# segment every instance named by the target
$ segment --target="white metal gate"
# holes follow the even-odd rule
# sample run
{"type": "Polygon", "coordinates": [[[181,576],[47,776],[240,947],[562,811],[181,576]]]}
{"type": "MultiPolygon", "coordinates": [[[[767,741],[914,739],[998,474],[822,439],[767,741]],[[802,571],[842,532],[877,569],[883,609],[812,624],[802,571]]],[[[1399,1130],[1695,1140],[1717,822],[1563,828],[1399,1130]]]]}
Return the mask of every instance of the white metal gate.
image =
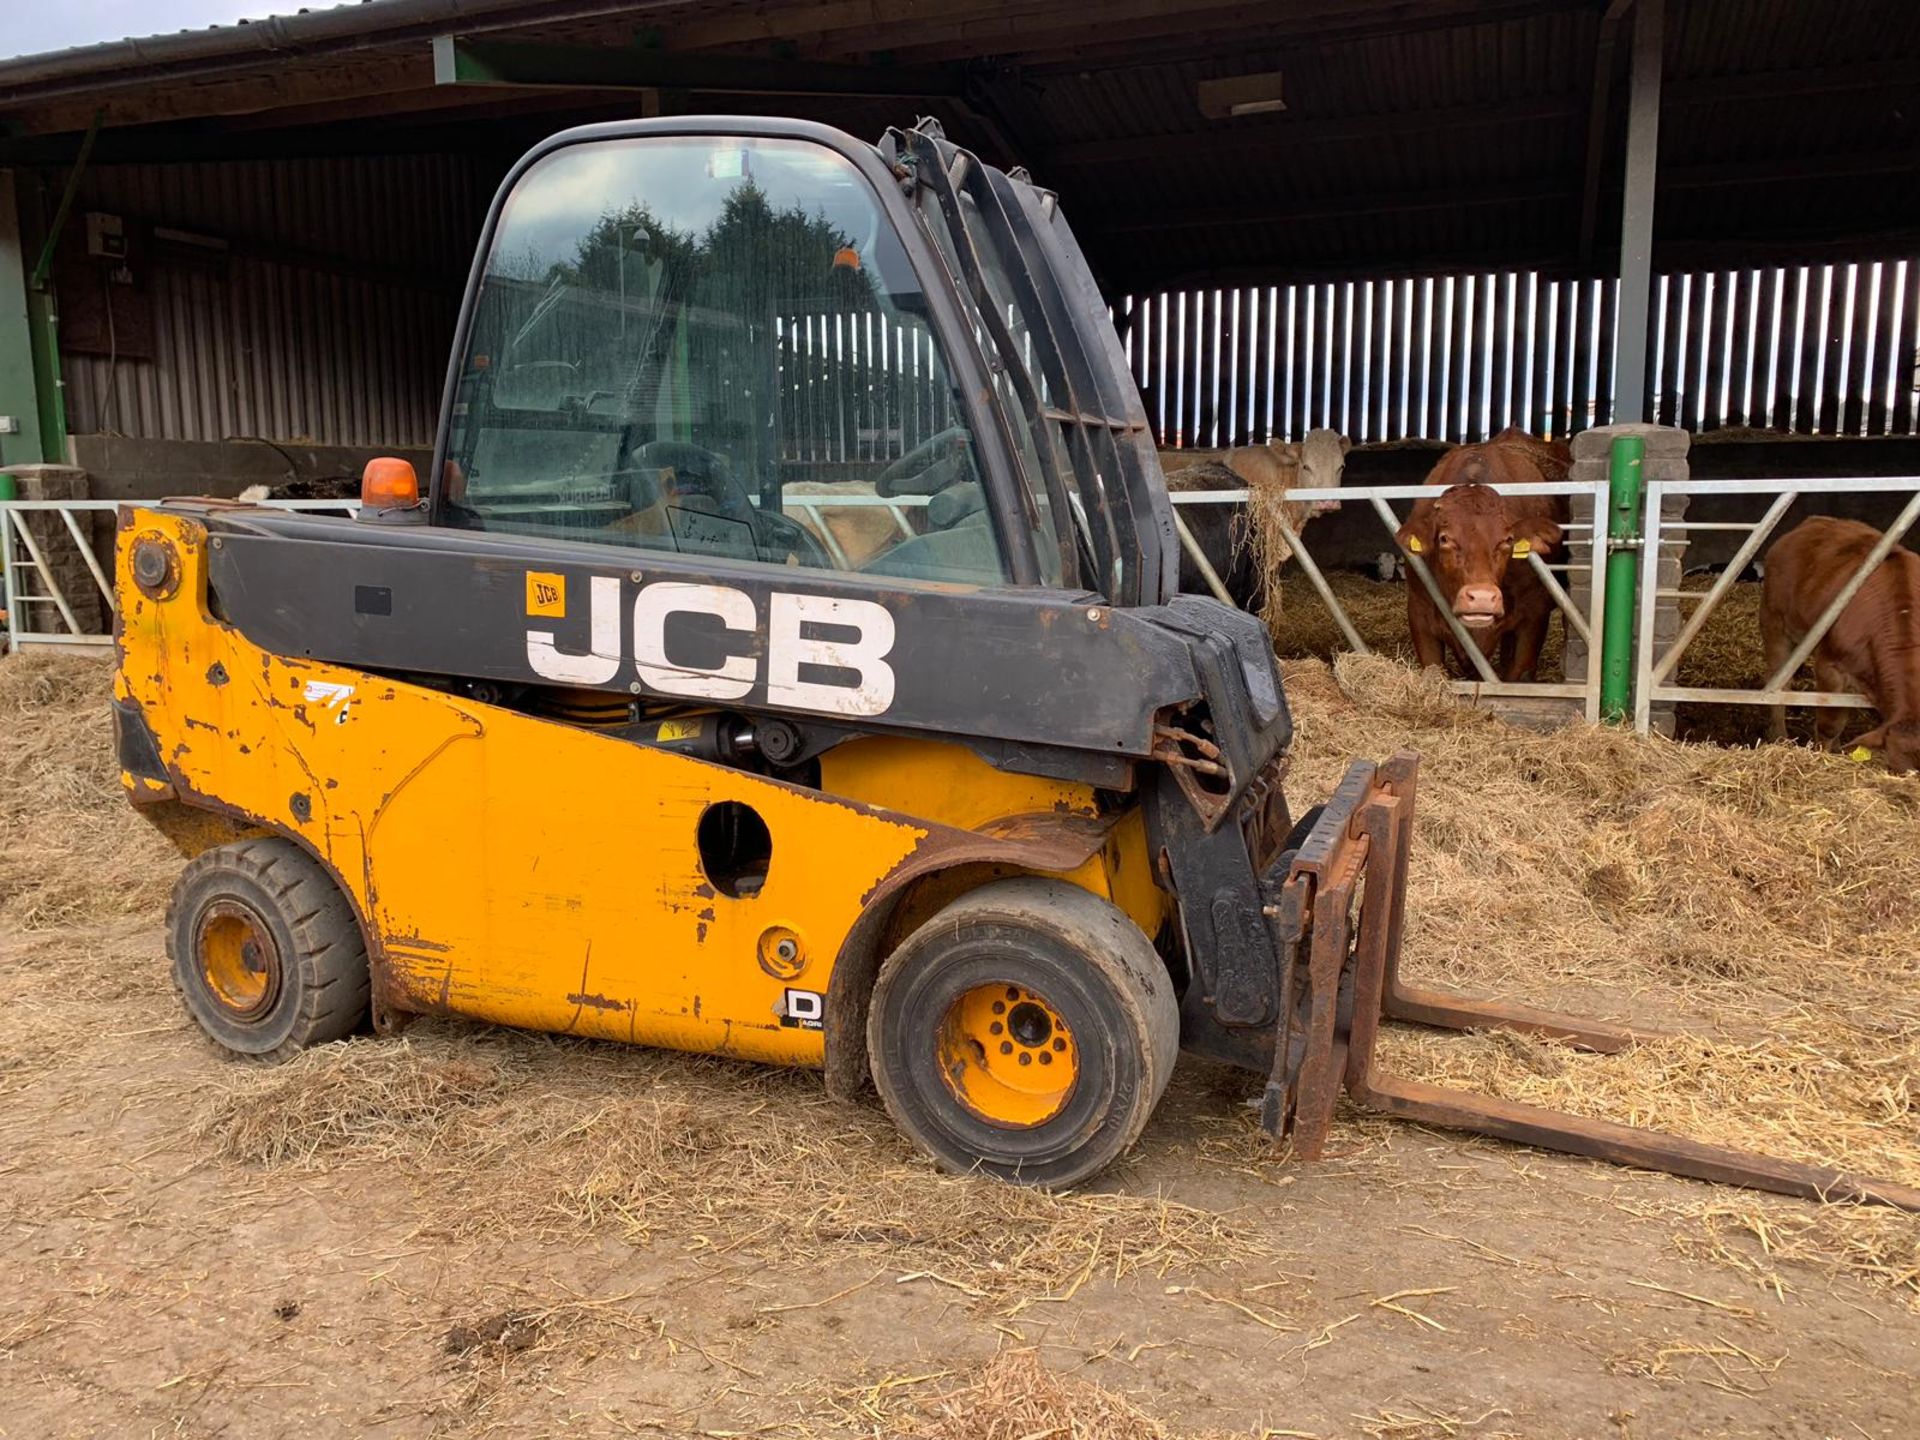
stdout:
{"type": "Polygon", "coordinates": [[[1635,724],[1643,734],[1650,728],[1652,707],[1664,703],[1872,708],[1860,694],[1791,689],[1796,675],[1861,586],[1920,518],[1920,476],[1801,479],[1648,480],[1645,485],[1635,651],[1635,724]],[[1688,687],[1674,683],[1681,660],[1747,568],[1763,551],[1791,507],[1800,497],[1850,494],[1907,496],[1902,510],[1814,625],[1758,689],[1688,687]],[[1669,591],[1657,588],[1657,559],[1662,538],[1706,531],[1745,532],[1745,539],[1707,591],[1669,591]],[[1664,496],[1748,495],[1773,497],[1765,513],[1755,521],[1664,520],[1661,512],[1664,496]],[[1653,616],[1661,599],[1694,606],[1673,642],[1663,649],[1656,642],[1653,616]]]}
{"type": "MultiPolygon", "coordinates": [[[[57,517],[78,556],[108,618],[116,614],[114,590],[107,568],[93,549],[87,519],[99,514],[113,515],[123,502],[111,500],[16,500],[0,501],[0,600],[6,616],[9,643],[18,650],[30,647],[96,651],[112,645],[111,622],[102,633],[82,624],[75,609],[82,599],[69,591],[72,575],[63,580],[60,554],[50,553],[44,535],[36,535],[30,519],[44,514],[57,517]]],[[[274,508],[351,514],[359,508],[356,500],[259,501],[274,508]]]]}

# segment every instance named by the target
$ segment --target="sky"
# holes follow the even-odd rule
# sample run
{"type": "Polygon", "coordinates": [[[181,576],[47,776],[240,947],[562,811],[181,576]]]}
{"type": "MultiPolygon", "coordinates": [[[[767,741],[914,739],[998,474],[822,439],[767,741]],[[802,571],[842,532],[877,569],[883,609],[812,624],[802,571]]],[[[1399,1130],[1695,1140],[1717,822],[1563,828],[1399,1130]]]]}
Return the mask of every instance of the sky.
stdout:
{"type": "Polygon", "coordinates": [[[129,37],[139,37],[225,24],[275,13],[290,13],[304,4],[323,9],[328,0],[156,0],[60,0],[56,4],[37,0],[0,0],[0,57],[34,54],[129,37]]]}

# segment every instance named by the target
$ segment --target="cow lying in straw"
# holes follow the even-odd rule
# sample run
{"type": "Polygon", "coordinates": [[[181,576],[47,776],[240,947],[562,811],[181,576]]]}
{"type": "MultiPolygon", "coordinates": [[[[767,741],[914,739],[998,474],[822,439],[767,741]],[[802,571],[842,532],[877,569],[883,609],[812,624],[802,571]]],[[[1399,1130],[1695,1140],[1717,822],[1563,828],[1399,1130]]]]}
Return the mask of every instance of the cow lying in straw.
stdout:
{"type": "MultiPolygon", "coordinates": [[[[1333,430],[1310,430],[1302,441],[1236,448],[1182,465],[1171,454],[1163,458],[1169,491],[1248,490],[1246,506],[1180,506],[1178,512],[1237,606],[1259,615],[1275,634],[1282,615],[1279,572],[1294,552],[1288,531],[1297,537],[1313,516],[1338,507],[1337,502],[1302,503],[1286,499],[1291,490],[1339,487],[1350,442],[1333,430]]],[[[1203,595],[1211,587],[1183,547],[1180,589],[1203,595]]]]}
{"type": "MultiPolygon", "coordinates": [[[[1559,553],[1568,504],[1563,497],[1507,497],[1489,486],[1564,481],[1571,464],[1571,453],[1511,427],[1483,444],[1457,447],[1443,456],[1424,483],[1447,488],[1436,499],[1418,501],[1396,537],[1405,550],[1423,560],[1453,612],[1483,655],[1498,656],[1494,671],[1503,682],[1534,679],[1554,608],[1553,599],[1526,558],[1530,551],[1549,561],[1559,553]]],[[[1449,653],[1470,665],[1446,619],[1417,575],[1407,574],[1409,626],[1420,666],[1441,666],[1449,653]]]]}
{"type": "MultiPolygon", "coordinates": [[[[1861,749],[1879,753],[1895,774],[1920,769],[1920,555],[1897,546],[1867,579],[1811,653],[1816,684],[1821,691],[1859,691],[1873,703],[1882,723],[1859,739],[1861,749]]],[[[1881,534],[1868,524],[1831,517],[1811,517],[1772,545],[1767,556],[1760,618],[1768,675],[1778,670],[1873,549],[1881,534]]],[[[1815,731],[1823,744],[1833,746],[1846,718],[1838,708],[1820,709],[1815,731]]],[[[1774,739],[1785,738],[1785,707],[1774,708],[1769,731],[1774,739]]]]}

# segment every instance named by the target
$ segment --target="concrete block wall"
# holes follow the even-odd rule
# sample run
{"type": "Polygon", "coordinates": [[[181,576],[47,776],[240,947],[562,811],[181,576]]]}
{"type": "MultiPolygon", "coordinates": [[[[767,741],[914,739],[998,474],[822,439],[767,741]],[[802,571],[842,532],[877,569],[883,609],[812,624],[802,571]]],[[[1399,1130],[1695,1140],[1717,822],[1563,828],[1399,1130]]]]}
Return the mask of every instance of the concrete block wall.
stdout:
{"type": "MultiPolygon", "coordinates": [[[[106,634],[110,627],[110,611],[69,529],[58,514],[22,512],[29,532],[83,634],[106,634]]],[[[91,499],[87,473],[77,467],[43,464],[9,466],[5,472],[14,479],[20,500],[91,499]]],[[[59,607],[49,599],[16,601],[20,614],[9,619],[14,628],[46,634],[69,633],[59,607]]],[[[31,563],[31,555],[16,533],[12,538],[13,579],[18,591],[33,595],[51,594],[31,563]]],[[[96,541],[91,548],[98,554],[101,548],[94,534],[103,526],[110,535],[113,516],[104,512],[96,516],[82,516],[81,531],[96,541]]]]}
{"type": "MultiPolygon", "coordinates": [[[[1586,485],[1603,481],[1608,477],[1612,443],[1617,438],[1637,436],[1646,442],[1643,481],[1687,479],[1691,436],[1682,429],[1646,425],[1615,425],[1593,428],[1576,435],[1573,441],[1574,463],[1569,478],[1586,485]]],[[[1578,530],[1569,545],[1567,585],[1570,596],[1584,613],[1590,613],[1594,530],[1578,530]]],[[[1684,570],[1687,544],[1683,533],[1662,542],[1656,585],[1662,591],[1678,590],[1684,570]]],[[[1656,603],[1654,630],[1656,652],[1677,638],[1683,619],[1678,601],[1663,598],[1656,603]]],[[[1570,681],[1585,676],[1589,662],[1588,647],[1569,629],[1565,650],[1565,670],[1570,681]]],[[[1662,517],[1666,522],[1685,518],[1689,497],[1668,495],[1663,502],[1662,517]]],[[[1653,726],[1663,734],[1672,735],[1675,719],[1671,705],[1654,706],[1653,726]]],[[[1594,520],[1592,499],[1576,495],[1571,519],[1577,524],[1590,525],[1594,520]]],[[[1599,517],[1603,536],[1605,515],[1599,517]]]]}

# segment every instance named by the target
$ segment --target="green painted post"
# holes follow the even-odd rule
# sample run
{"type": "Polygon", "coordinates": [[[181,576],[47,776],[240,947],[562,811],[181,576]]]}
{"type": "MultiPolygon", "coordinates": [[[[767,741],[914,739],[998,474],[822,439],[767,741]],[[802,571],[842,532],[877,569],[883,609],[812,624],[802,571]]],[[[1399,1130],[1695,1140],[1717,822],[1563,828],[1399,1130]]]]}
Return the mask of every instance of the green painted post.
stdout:
{"type": "Polygon", "coordinates": [[[1601,657],[1601,714],[1604,721],[1619,724],[1628,718],[1631,699],[1637,563],[1639,531],[1645,440],[1640,437],[1619,437],[1612,441],[1609,464],[1610,500],[1608,509],[1605,578],[1605,619],[1601,657]]]}
{"type": "Polygon", "coordinates": [[[0,433],[0,465],[42,462],[47,458],[43,450],[35,332],[29,309],[28,267],[18,215],[14,171],[0,167],[0,413],[14,420],[10,433],[0,433]]]}
{"type": "Polygon", "coordinates": [[[33,377],[42,461],[53,464],[67,464],[67,420],[58,344],[58,320],[53,293],[50,287],[29,288],[25,297],[30,350],[29,358],[33,377]]]}

